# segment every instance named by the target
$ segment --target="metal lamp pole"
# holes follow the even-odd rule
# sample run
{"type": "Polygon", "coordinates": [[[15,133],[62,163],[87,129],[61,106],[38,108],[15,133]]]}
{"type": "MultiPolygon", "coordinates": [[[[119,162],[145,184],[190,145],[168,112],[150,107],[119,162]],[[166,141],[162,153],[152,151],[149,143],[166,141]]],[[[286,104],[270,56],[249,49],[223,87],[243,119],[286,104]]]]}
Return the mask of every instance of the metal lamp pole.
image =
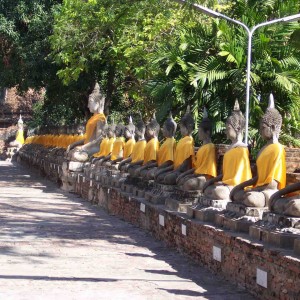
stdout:
{"type": "Polygon", "coordinates": [[[246,31],[248,35],[248,45],[247,64],[246,97],[246,109],[245,114],[246,118],[245,131],[245,143],[248,144],[249,117],[250,90],[251,83],[250,76],[251,69],[252,51],[252,38],[255,31],[259,28],[272,24],[280,22],[286,22],[295,20],[300,18],[300,14],[297,14],[286,17],[281,18],[258,24],[251,29],[245,24],[237,20],[231,18],[214,10],[210,9],[198,4],[189,3],[188,1],[184,0],[173,0],[177,3],[191,5],[194,9],[202,12],[212,17],[217,18],[221,18],[225,19],[230,22],[234,23],[243,27],[246,31]]]}

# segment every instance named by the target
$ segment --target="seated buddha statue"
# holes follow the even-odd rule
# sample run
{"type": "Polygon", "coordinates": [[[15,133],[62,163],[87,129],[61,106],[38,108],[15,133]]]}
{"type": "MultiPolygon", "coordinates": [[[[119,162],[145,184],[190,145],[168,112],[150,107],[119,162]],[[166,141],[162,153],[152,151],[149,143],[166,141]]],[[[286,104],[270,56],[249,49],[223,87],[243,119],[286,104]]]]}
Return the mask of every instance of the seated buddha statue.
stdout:
{"type": "Polygon", "coordinates": [[[208,116],[206,109],[204,107],[203,118],[198,129],[198,134],[199,140],[203,142],[202,146],[198,150],[195,159],[193,168],[181,174],[177,179],[177,185],[179,185],[182,190],[186,191],[197,190],[201,191],[205,182],[211,178],[216,177],[217,173],[216,151],[215,146],[211,141],[212,123],[208,116]]]}
{"type": "Polygon", "coordinates": [[[273,194],[270,198],[269,204],[269,208],[271,212],[279,214],[282,214],[286,216],[300,218],[300,182],[299,182],[289,185],[273,194]]]}
{"type": "Polygon", "coordinates": [[[229,148],[226,152],[223,159],[222,172],[220,175],[207,181],[203,187],[204,196],[209,199],[220,200],[229,200],[230,193],[233,187],[251,178],[252,176],[250,165],[248,146],[242,142],[244,127],[245,129],[245,119],[240,110],[239,103],[236,101],[233,112],[228,118],[226,122],[226,134],[228,139],[231,140],[231,144],[229,148]]]}
{"type": "Polygon", "coordinates": [[[189,105],[185,114],[181,119],[180,124],[180,129],[182,137],[177,144],[174,156],[174,160],[172,164],[165,168],[156,172],[155,177],[156,182],[169,185],[175,185],[178,177],[181,174],[192,168],[192,163],[194,159],[194,140],[191,135],[194,128],[195,123],[190,111],[189,105]]]}
{"type": "Polygon", "coordinates": [[[132,177],[144,177],[147,173],[147,168],[156,162],[159,148],[158,134],[160,129],[160,127],[156,119],[155,113],[152,118],[146,127],[146,134],[148,138],[148,141],[145,148],[144,153],[144,158],[142,162],[138,165],[137,163],[135,169],[131,168],[129,172],[132,177]]]}
{"type": "Polygon", "coordinates": [[[124,149],[125,144],[125,140],[123,136],[124,134],[124,125],[120,124],[119,124],[116,126],[115,133],[116,138],[113,144],[113,149],[112,147],[111,155],[107,156],[104,160],[105,163],[104,164],[105,166],[110,167],[118,162],[123,159],[124,149]]]}
{"type": "MultiPolygon", "coordinates": [[[[122,160],[119,165],[119,169],[123,172],[128,172],[128,169],[135,168],[136,168],[142,164],[144,160],[144,156],[145,148],[147,143],[145,139],[145,132],[146,128],[144,123],[141,117],[140,118],[135,125],[134,129],[135,133],[136,142],[133,147],[131,155],[129,157],[122,160]]],[[[133,132],[133,127],[131,127],[131,132],[133,132]]]]}
{"type": "Polygon", "coordinates": [[[93,115],[88,121],[86,125],[85,135],[85,139],[75,142],[68,146],[67,151],[68,157],[73,161],[82,162],[86,162],[89,158],[91,156],[99,151],[99,145],[103,137],[103,129],[105,125],[106,118],[103,112],[105,101],[105,99],[100,90],[100,86],[96,82],[93,92],[90,94],[88,102],[88,107],[90,111],[93,115]]]}
{"type": "Polygon", "coordinates": [[[157,160],[144,165],[139,170],[141,176],[148,180],[153,180],[156,172],[164,169],[169,166],[173,164],[176,145],[176,141],[174,137],[176,131],[177,125],[173,118],[171,112],[169,116],[165,121],[161,130],[165,139],[164,143],[160,147],[157,154],[157,160]]]}
{"type": "Polygon", "coordinates": [[[10,142],[9,146],[14,147],[21,148],[25,141],[24,138],[24,124],[21,115],[20,116],[17,124],[18,128],[15,139],[14,141],[10,142]]]}
{"type": "Polygon", "coordinates": [[[274,105],[274,99],[271,93],[268,107],[260,122],[260,134],[267,143],[259,152],[256,161],[257,175],[250,180],[237,185],[231,192],[231,198],[233,202],[241,203],[249,207],[263,207],[268,206],[270,198],[276,191],[285,187],[286,181],[286,174],[285,151],[284,146],[279,143],[278,140],[282,122],[282,117],[274,105]]]}

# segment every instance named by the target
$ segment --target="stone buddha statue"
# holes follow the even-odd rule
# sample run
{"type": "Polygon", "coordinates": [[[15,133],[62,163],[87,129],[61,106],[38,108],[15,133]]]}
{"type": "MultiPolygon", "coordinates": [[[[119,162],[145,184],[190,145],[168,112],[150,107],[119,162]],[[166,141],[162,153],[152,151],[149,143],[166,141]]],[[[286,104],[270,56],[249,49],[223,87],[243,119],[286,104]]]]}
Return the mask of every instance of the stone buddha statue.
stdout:
{"type": "Polygon", "coordinates": [[[68,157],[73,161],[82,162],[86,162],[90,156],[99,151],[99,145],[103,137],[103,127],[104,129],[106,119],[103,113],[105,101],[105,99],[100,90],[100,86],[96,82],[93,92],[90,94],[88,102],[88,107],[90,111],[93,115],[88,121],[86,125],[85,135],[85,139],[76,142],[69,145],[67,149],[68,157]]]}
{"type": "Polygon", "coordinates": [[[231,198],[233,202],[241,203],[249,207],[264,207],[268,206],[270,198],[276,191],[285,187],[286,181],[286,174],[285,151],[284,146],[279,143],[278,140],[282,122],[282,117],[274,105],[274,99],[271,93],[268,107],[260,122],[260,134],[263,139],[267,141],[266,145],[259,151],[256,162],[257,175],[250,180],[237,185],[231,192],[231,198]]]}
{"type": "MultiPolygon", "coordinates": [[[[128,169],[135,169],[142,164],[144,160],[144,156],[145,148],[147,143],[145,139],[145,132],[146,128],[141,116],[140,117],[136,124],[135,125],[135,132],[136,142],[132,150],[131,156],[122,160],[119,165],[119,170],[123,171],[124,172],[128,172],[128,169]]],[[[131,127],[131,132],[133,132],[133,127],[131,127]]],[[[131,171],[134,172],[134,170],[131,171]]],[[[126,130],[125,133],[126,135],[126,130]]]]}
{"type": "Polygon", "coordinates": [[[122,124],[118,124],[115,129],[115,134],[116,138],[113,144],[113,149],[112,147],[111,155],[107,157],[109,161],[106,161],[105,166],[110,167],[113,165],[114,165],[123,159],[124,149],[125,144],[124,133],[124,125],[122,124]]]}
{"type": "Polygon", "coordinates": [[[149,123],[147,124],[146,129],[146,134],[148,138],[148,141],[145,148],[144,153],[144,158],[142,162],[135,168],[134,173],[132,168],[129,173],[133,177],[138,177],[140,176],[145,177],[145,176],[147,172],[147,168],[153,164],[157,160],[157,156],[159,148],[158,134],[159,134],[160,127],[156,119],[156,117],[154,113],[153,116],[149,123]]]}
{"type": "Polygon", "coordinates": [[[18,128],[15,139],[14,141],[10,142],[9,146],[14,147],[21,148],[25,141],[24,138],[24,125],[21,114],[20,116],[17,124],[18,128]]]}
{"type": "Polygon", "coordinates": [[[153,180],[155,176],[156,172],[165,169],[173,164],[176,145],[176,141],[174,137],[176,131],[177,125],[173,118],[170,112],[169,116],[164,123],[162,129],[161,128],[165,140],[158,150],[157,156],[157,160],[147,164],[141,167],[139,171],[142,177],[149,180],[153,180]]]}
{"type": "Polygon", "coordinates": [[[270,198],[269,204],[269,208],[272,213],[274,213],[281,214],[286,216],[300,218],[300,182],[299,182],[289,185],[273,194],[270,198]]]}
{"type": "Polygon", "coordinates": [[[199,140],[203,142],[203,144],[197,152],[193,168],[181,174],[177,179],[177,183],[183,191],[199,190],[202,191],[203,186],[206,181],[214,177],[216,177],[217,173],[216,150],[214,145],[211,140],[212,123],[208,116],[206,109],[204,107],[203,118],[199,125],[198,132],[199,140]]]}
{"type": "Polygon", "coordinates": [[[251,178],[252,176],[250,165],[248,146],[242,142],[244,127],[245,129],[245,119],[240,110],[238,101],[236,101],[233,112],[226,122],[226,134],[228,139],[231,140],[231,144],[229,148],[226,152],[223,159],[222,172],[220,175],[207,181],[203,187],[204,196],[209,199],[220,200],[229,200],[230,193],[233,187],[251,178]]]}
{"type": "Polygon", "coordinates": [[[175,185],[178,177],[181,174],[192,168],[192,164],[194,159],[194,140],[192,136],[192,132],[194,128],[195,123],[190,111],[189,105],[185,114],[181,119],[180,124],[180,129],[182,137],[178,143],[175,150],[174,159],[173,163],[169,166],[163,169],[156,172],[155,177],[156,182],[163,184],[171,185],[175,185]]]}

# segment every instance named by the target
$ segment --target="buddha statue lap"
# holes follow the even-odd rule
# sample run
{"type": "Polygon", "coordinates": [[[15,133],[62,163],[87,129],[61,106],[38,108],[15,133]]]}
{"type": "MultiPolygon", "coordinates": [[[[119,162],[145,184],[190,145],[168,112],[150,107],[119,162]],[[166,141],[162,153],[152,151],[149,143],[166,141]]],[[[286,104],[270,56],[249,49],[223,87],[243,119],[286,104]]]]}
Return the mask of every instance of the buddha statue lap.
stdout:
{"type": "Polygon", "coordinates": [[[271,196],[280,189],[284,188],[286,183],[286,174],[285,151],[284,146],[279,143],[278,140],[282,122],[282,118],[277,109],[275,109],[273,95],[270,95],[269,105],[266,112],[263,116],[260,123],[260,133],[263,139],[267,141],[266,145],[260,150],[256,161],[257,175],[251,179],[236,186],[231,192],[231,198],[233,202],[243,204],[248,207],[259,207],[257,208],[267,207],[271,196]]]}
{"type": "Polygon", "coordinates": [[[299,182],[289,185],[273,194],[270,198],[269,204],[269,208],[272,213],[281,214],[285,216],[291,217],[300,218],[300,182],[299,182]]]}
{"type": "Polygon", "coordinates": [[[240,110],[238,102],[236,101],[232,115],[227,119],[226,126],[226,132],[227,138],[231,140],[231,144],[229,149],[226,152],[223,159],[222,172],[220,175],[207,181],[203,187],[204,196],[206,199],[219,200],[229,200],[230,193],[233,187],[245,181],[250,179],[252,176],[250,165],[248,146],[242,142],[243,133],[245,126],[245,119],[240,110]]]}
{"type": "Polygon", "coordinates": [[[208,117],[206,109],[204,108],[203,119],[199,126],[198,133],[199,139],[204,143],[197,152],[193,168],[187,171],[180,175],[177,179],[177,184],[181,190],[186,191],[194,191],[198,190],[201,191],[206,181],[214,177],[216,177],[217,173],[216,152],[215,145],[211,141],[212,123],[208,117]]]}
{"type": "Polygon", "coordinates": [[[194,121],[192,116],[190,112],[189,106],[185,114],[181,119],[180,124],[180,130],[183,137],[178,143],[176,147],[173,164],[161,170],[157,170],[155,177],[155,182],[168,185],[175,185],[178,177],[181,174],[192,168],[192,163],[194,159],[194,141],[191,135],[194,128],[194,121]]]}

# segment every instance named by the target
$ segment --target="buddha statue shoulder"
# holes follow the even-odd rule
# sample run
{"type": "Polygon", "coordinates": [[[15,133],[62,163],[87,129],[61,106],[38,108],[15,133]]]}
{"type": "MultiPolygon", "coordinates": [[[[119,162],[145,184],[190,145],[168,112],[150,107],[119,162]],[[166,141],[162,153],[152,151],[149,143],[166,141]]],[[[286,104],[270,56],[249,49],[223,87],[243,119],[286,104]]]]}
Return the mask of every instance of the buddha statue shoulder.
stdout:
{"type": "Polygon", "coordinates": [[[91,156],[99,151],[99,145],[103,137],[103,133],[105,125],[106,118],[103,112],[104,109],[105,99],[103,95],[100,90],[100,87],[98,83],[96,83],[94,89],[89,97],[88,103],[88,107],[90,111],[93,115],[88,121],[86,125],[85,134],[84,139],[75,142],[68,146],[67,151],[69,159],[75,161],[82,162],[86,162],[89,158],[91,156]]]}
{"type": "Polygon", "coordinates": [[[279,143],[278,140],[281,128],[282,118],[277,109],[275,108],[273,95],[271,93],[268,107],[260,122],[260,134],[265,141],[266,139],[266,145],[259,151],[256,162],[257,176],[254,177],[249,181],[244,182],[234,188],[231,193],[231,199],[235,202],[241,203],[250,207],[264,207],[268,206],[270,198],[276,191],[285,187],[286,181],[286,172],[285,151],[284,146],[279,143]]]}
{"type": "Polygon", "coordinates": [[[247,145],[242,142],[243,134],[245,127],[245,119],[240,109],[238,101],[236,101],[232,114],[228,118],[226,122],[226,136],[231,142],[229,149],[225,153],[222,166],[222,174],[207,181],[203,187],[204,196],[209,199],[222,200],[229,200],[230,192],[233,188],[235,186],[251,178],[252,176],[249,157],[249,151],[247,145]]]}
{"type": "Polygon", "coordinates": [[[216,152],[215,145],[211,142],[212,123],[208,116],[207,111],[204,107],[203,118],[198,129],[198,135],[199,139],[203,144],[198,150],[195,159],[194,163],[193,168],[185,172],[178,177],[177,182],[181,189],[185,191],[196,190],[202,190],[204,183],[211,178],[216,177],[217,173],[216,152]]]}
{"type": "Polygon", "coordinates": [[[155,175],[155,180],[159,183],[170,185],[175,185],[177,179],[180,174],[192,168],[194,157],[194,140],[192,136],[192,132],[195,124],[194,120],[190,111],[190,107],[188,105],[186,112],[182,118],[179,125],[182,137],[176,146],[173,163],[169,166],[161,170],[158,170],[155,175]]]}

